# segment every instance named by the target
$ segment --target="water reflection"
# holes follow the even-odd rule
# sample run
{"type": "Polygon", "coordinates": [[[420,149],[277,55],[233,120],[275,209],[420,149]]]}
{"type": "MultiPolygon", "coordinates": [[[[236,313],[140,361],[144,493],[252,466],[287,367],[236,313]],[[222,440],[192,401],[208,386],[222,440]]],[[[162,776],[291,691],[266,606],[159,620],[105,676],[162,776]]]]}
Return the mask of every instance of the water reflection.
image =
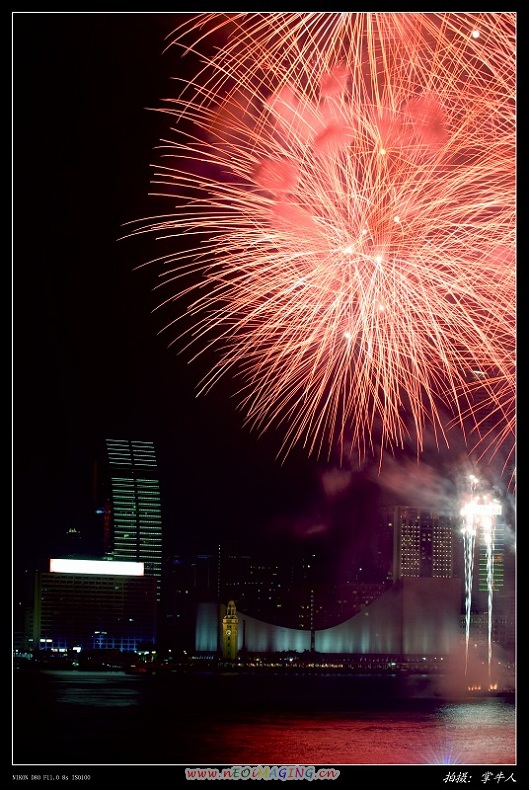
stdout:
{"type": "Polygon", "coordinates": [[[125,676],[112,673],[83,672],[79,671],[75,673],[75,683],[72,683],[72,672],[58,673],[50,672],[56,684],[56,703],[64,703],[68,705],[74,705],[96,707],[128,707],[138,705],[140,700],[140,686],[124,682],[125,676]]]}
{"type": "Polygon", "coordinates": [[[238,763],[260,763],[295,762],[302,764],[380,765],[385,764],[515,764],[514,733],[514,713],[512,707],[494,699],[490,705],[466,706],[462,712],[454,704],[446,715],[443,705],[430,710],[408,712],[392,710],[388,711],[321,713],[316,717],[279,716],[257,717],[251,720],[233,722],[209,728],[205,742],[205,751],[218,757],[222,756],[217,745],[229,743],[238,763]]]}
{"type": "Polygon", "coordinates": [[[41,672],[15,678],[14,695],[13,759],[15,764],[102,765],[224,765],[245,764],[360,765],[516,765],[515,705],[501,698],[486,698],[468,702],[441,701],[433,698],[387,698],[384,684],[380,694],[362,678],[340,682],[327,678],[312,678],[298,686],[268,677],[265,685],[260,677],[242,680],[237,677],[188,678],[184,676],[144,678],[115,673],[77,672],[41,672]],[[357,693],[353,680],[365,691],[357,693]]]}

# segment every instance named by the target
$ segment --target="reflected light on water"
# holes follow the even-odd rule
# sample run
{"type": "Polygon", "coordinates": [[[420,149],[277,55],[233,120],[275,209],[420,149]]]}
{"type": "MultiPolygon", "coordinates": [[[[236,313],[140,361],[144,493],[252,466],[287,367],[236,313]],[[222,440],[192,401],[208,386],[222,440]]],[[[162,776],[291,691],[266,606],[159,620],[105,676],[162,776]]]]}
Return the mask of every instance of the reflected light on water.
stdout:
{"type": "Polygon", "coordinates": [[[502,698],[450,701],[422,697],[392,700],[382,693],[372,698],[375,688],[364,679],[331,683],[329,678],[311,678],[299,688],[290,682],[288,694],[282,677],[263,685],[262,678],[249,678],[241,685],[241,678],[175,676],[150,678],[98,672],[41,672],[15,677],[14,757],[16,763],[125,764],[217,765],[231,764],[368,765],[516,765],[516,729],[515,706],[502,698]]]}
{"type": "Polygon", "coordinates": [[[102,676],[96,672],[76,672],[76,683],[72,685],[71,676],[66,672],[62,678],[58,673],[54,673],[56,685],[56,703],[64,703],[68,705],[111,708],[137,706],[140,700],[140,695],[138,687],[117,683],[102,682],[102,676]]]}
{"type": "Polygon", "coordinates": [[[238,762],[263,763],[292,762],[303,764],[357,764],[372,765],[395,764],[405,765],[466,764],[515,764],[512,710],[503,714],[496,700],[493,705],[484,707],[453,705],[447,714],[441,707],[438,711],[410,712],[396,711],[321,713],[317,716],[262,716],[215,726],[208,731],[205,751],[217,752],[219,744],[229,744],[238,762]],[[476,716],[481,724],[476,727],[476,716]]]}

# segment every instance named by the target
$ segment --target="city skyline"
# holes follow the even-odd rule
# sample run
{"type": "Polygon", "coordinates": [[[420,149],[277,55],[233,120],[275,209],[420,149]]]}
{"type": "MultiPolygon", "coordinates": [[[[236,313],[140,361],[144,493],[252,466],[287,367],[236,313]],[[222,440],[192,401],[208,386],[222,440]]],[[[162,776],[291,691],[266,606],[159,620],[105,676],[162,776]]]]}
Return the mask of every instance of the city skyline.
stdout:
{"type": "Polygon", "coordinates": [[[156,278],[150,268],[135,269],[159,252],[154,243],[140,237],[119,242],[127,222],[153,213],[153,201],[148,196],[152,154],[164,129],[163,114],[146,109],[159,107],[161,97],[171,94],[171,79],[184,67],[175,52],[162,54],[165,38],[175,25],[174,14],[85,15],[68,14],[14,15],[14,39],[18,43],[14,53],[15,206],[13,449],[14,453],[15,563],[40,555],[69,528],[83,529],[91,515],[94,444],[108,436],[153,441],[159,453],[166,519],[175,535],[210,538],[255,535],[258,541],[301,540],[319,530],[336,552],[353,546],[365,503],[400,489],[432,498],[456,497],[467,470],[477,471],[511,495],[500,457],[482,467],[470,458],[459,431],[450,432],[451,447],[437,449],[430,435],[418,461],[411,446],[395,458],[388,457],[380,474],[375,458],[361,467],[309,458],[301,445],[282,463],[276,457],[282,441],[278,433],[259,436],[245,428],[227,384],[205,397],[196,398],[197,369],[186,364],[160,332],[163,323],[154,309],[156,278]],[[35,207],[30,183],[39,183],[46,197],[35,207]],[[30,156],[34,138],[40,141],[40,153],[30,156]],[[28,216],[33,217],[34,232],[25,231],[28,216]],[[347,499],[351,513],[342,513],[347,499]]]}
{"type": "Polygon", "coordinates": [[[390,781],[406,766],[431,766],[438,781],[517,781],[517,584],[514,366],[515,109],[517,12],[348,12],[279,12],[272,25],[266,12],[145,12],[29,12],[12,12],[12,570],[13,574],[12,781],[30,777],[110,779],[136,762],[132,778],[168,767],[172,782],[187,764],[339,765],[343,783],[350,768],[380,768],[390,781]],[[104,503],[98,493],[98,465],[105,442],[119,451],[139,448],[157,468],[138,485],[134,470],[114,484],[113,494],[124,497],[115,543],[105,542],[104,503]],[[48,671],[47,656],[32,650],[36,638],[72,651],[71,640],[84,641],[87,662],[48,671]],[[219,646],[223,607],[238,616],[224,623],[230,658],[241,649],[240,674],[196,652],[201,628],[208,654],[219,646]],[[254,657],[245,665],[246,650],[282,649],[291,673],[254,674],[254,657]],[[116,666],[96,672],[91,652],[121,650],[116,666]],[[331,676],[313,659],[318,650],[332,658],[336,648],[346,657],[331,676]],[[456,645],[457,695],[441,661],[456,645]],[[487,674],[487,686],[460,684],[468,668],[487,674]],[[495,660],[509,672],[509,687],[494,689],[495,660]],[[182,57],[178,36],[186,30],[197,47],[182,57]],[[147,521],[137,518],[140,496],[149,500],[147,521]],[[301,647],[299,668],[285,648],[301,647]],[[179,171],[178,144],[189,145],[179,171]],[[157,651],[169,671],[156,673],[157,651]],[[198,266],[189,257],[200,240],[198,266]],[[484,435],[478,443],[474,415],[484,435]]]}

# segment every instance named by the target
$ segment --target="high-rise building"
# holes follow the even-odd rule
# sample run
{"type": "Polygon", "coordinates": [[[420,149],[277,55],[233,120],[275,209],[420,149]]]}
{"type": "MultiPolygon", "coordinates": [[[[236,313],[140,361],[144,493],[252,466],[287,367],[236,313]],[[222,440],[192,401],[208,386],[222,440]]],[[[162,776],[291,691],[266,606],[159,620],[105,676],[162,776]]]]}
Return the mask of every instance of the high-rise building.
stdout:
{"type": "Polygon", "coordinates": [[[145,576],[154,576],[157,581],[157,598],[160,599],[162,568],[162,517],[160,487],[155,450],[153,442],[122,439],[106,439],[106,461],[98,468],[96,484],[96,510],[103,522],[103,552],[105,557],[112,560],[144,563],[145,576]]]}
{"type": "Polygon", "coordinates": [[[484,540],[479,543],[478,572],[479,592],[489,592],[489,588],[496,592],[502,589],[504,584],[504,538],[505,526],[502,521],[497,520],[491,535],[486,541],[484,540]]]}
{"type": "Polygon", "coordinates": [[[394,550],[393,577],[394,581],[404,578],[453,578],[453,520],[452,515],[422,508],[397,506],[394,512],[394,550]]]}

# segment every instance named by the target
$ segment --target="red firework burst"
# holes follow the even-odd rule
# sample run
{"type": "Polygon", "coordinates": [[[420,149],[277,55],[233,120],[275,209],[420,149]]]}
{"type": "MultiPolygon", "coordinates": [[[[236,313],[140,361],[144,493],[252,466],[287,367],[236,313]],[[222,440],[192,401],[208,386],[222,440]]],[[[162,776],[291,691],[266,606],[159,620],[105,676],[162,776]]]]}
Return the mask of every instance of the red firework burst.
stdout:
{"type": "MultiPolygon", "coordinates": [[[[441,412],[447,405],[464,425],[473,388],[469,370],[495,371],[489,392],[496,406],[512,380],[514,288],[515,186],[514,79],[514,14],[247,13],[229,16],[208,14],[193,16],[170,40],[195,52],[215,33],[231,30],[224,43],[212,53],[202,52],[203,66],[162,109],[176,118],[175,139],[163,141],[153,180],[156,194],[173,200],[173,213],[143,221],[132,233],[155,232],[167,237],[191,233],[202,238],[194,249],[163,256],[162,287],[170,289],[164,304],[187,299],[191,325],[175,333],[182,350],[214,348],[216,359],[199,388],[204,392],[229,371],[240,379],[239,402],[251,429],[282,428],[281,454],[300,441],[313,453],[331,452],[335,445],[362,458],[370,451],[402,446],[412,437],[420,454],[426,423],[443,435],[441,412]],[[190,286],[180,282],[191,273],[196,277],[190,286]],[[191,130],[182,141],[182,125],[191,130]]],[[[177,315],[166,327],[174,329],[183,316],[177,315]]],[[[497,412],[505,418],[505,404],[497,412]]]]}

